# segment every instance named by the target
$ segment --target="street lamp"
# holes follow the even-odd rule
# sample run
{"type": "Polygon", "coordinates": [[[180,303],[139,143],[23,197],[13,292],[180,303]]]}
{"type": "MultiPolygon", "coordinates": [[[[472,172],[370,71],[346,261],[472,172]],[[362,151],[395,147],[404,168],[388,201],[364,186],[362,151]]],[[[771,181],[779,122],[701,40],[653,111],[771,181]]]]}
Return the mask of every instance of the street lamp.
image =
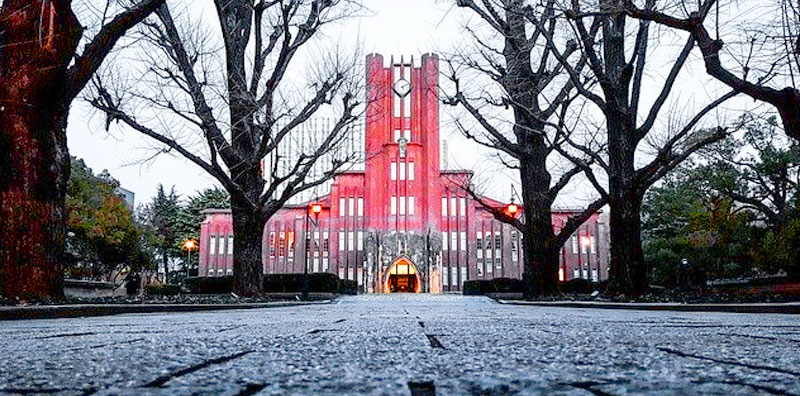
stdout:
{"type": "Polygon", "coordinates": [[[318,202],[314,202],[309,205],[306,211],[305,222],[305,235],[306,244],[304,258],[304,262],[302,299],[307,301],[309,292],[308,273],[308,256],[311,250],[309,245],[311,242],[312,237],[309,233],[309,220],[311,215],[314,214],[314,224],[317,228],[319,216],[323,209],[322,204],[318,202]]]}
{"type": "Polygon", "coordinates": [[[188,239],[182,245],[183,249],[187,251],[186,277],[189,277],[189,268],[191,264],[191,251],[197,248],[197,241],[193,239],[188,239]]]}

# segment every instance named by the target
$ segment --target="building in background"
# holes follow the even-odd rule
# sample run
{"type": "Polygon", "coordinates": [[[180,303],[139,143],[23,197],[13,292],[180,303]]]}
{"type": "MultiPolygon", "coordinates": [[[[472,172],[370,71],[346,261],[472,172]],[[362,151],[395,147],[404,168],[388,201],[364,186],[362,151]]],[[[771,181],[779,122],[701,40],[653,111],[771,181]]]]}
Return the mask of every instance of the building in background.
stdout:
{"type": "MultiPolygon", "coordinates": [[[[465,279],[522,278],[521,235],[515,228],[498,221],[482,206],[504,207],[504,203],[489,199],[473,200],[464,189],[473,174],[470,170],[442,169],[440,157],[438,82],[438,56],[426,53],[416,65],[413,60],[391,59],[387,68],[382,55],[368,55],[366,65],[367,106],[363,132],[352,141],[363,141],[363,167],[337,174],[324,191],[286,206],[267,222],[263,238],[264,273],[301,273],[305,264],[310,272],[326,272],[357,281],[364,292],[386,292],[399,291],[436,293],[461,291],[465,279]],[[319,205],[321,212],[317,214],[309,210],[311,203],[319,205]]],[[[568,241],[562,249],[559,274],[562,280],[580,278],[598,281],[608,278],[607,227],[595,213],[568,241]]],[[[201,228],[199,275],[218,276],[232,274],[233,238],[230,212],[226,210],[208,210],[201,228]]],[[[564,209],[553,212],[553,226],[558,230],[575,211],[564,209]]],[[[351,150],[362,150],[351,143],[351,150]]]]}

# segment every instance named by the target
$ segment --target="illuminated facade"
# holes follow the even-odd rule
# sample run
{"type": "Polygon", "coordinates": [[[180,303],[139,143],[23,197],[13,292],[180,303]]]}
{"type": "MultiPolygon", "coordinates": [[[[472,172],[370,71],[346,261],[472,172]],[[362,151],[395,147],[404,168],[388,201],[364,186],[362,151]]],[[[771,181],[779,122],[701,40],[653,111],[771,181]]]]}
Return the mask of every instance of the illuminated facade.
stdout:
{"type": "MultiPolygon", "coordinates": [[[[309,272],[329,272],[358,282],[364,292],[408,291],[437,293],[461,291],[464,280],[504,277],[520,278],[522,273],[521,236],[515,229],[496,220],[476,201],[472,200],[463,188],[473,174],[468,170],[441,170],[438,101],[438,56],[426,53],[419,62],[391,59],[387,68],[382,55],[368,55],[366,64],[367,94],[368,99],[364,125],[364,170],[342,172],[334,178],[329,189],[315,201],[323,206],[319,215],[309,212],[309,202],[286,206],[265,225],[263,259],[265,273],[299,273],[307,264],[309,272]]],[[[595,213],[562,249],[560,276],[565,280],[580,278],[603,280],[608,276],[606,227],[595,213]]],[[[232,273],[232,229],[230,213],[224,210],[206,211],[201,230],[199,275],[218,276],[232,273]]],[[[573,212],[567,210],[553,212],[553,223],[557,230],[573,212]]],[[[486,199],[490,205],[500,207],[503,203],[486,199]]]]}

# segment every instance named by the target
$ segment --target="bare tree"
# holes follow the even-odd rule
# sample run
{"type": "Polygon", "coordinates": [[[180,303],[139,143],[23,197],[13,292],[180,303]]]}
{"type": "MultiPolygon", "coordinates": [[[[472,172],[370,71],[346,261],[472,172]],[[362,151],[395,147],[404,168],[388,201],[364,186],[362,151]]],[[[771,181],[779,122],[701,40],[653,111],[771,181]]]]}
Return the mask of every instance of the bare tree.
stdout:
{"type": "MultiPolygon", "coordinates": [[[[573,81],[565,77],[563,66],[553,58],[553,50],[542,33],[553,35],[565,29],[555,15],[555,0],[549,0],[536,10],[537,18],[535,27],[526,17],[526,0],[475,1],[471,0],[457,0],[457,5],[468,9],[483,22],[490,33],[481,35],[474,26],[466,28],[476,46],[476,51],[456,55],[451,65],[450,79],[456,90],[445,102],[463,107],[476,125],[475,130],[464,122],[456,121],[457,128],[468,138],[482,145],[498,151],[498,157],[505,165],[518,171],[521,183],[522,219],[511,216],[503,210],[485,202],[470,185],[466,190],[498,220],[514,226],[521,232],[524,263],[523,277],[526,297],[558,293],[559,250],[574,231],[605,204],[605,198],[596,199],[581,213],[572,216],[557,234],[553,230],[551,207],[561,191],[593,161],[580,152],[570,157],[580,164],[569,166],[554,183],[548,162],[566,141],[570,133],[565,121],[575,98],[573,81]],[[461,81],[487,81],[499,87],[497,95],[481,83],[472,93],[461,81]],[[513,121],[494,120],[496,114],[501,114],[510,108],[513,121]],[[499,37],[502,42],[492,41],[492,37],[499,37]]],[[[567,58],[578,49],[574,42],[565,42],[562,54],[567,58]]],[[[572,63],[578,74],[587,63],[584,56],[572,63]]]]}
{"type": "Polygon", "coordinates": [[[147,60],[144,74],[135,78],[152,84],[134,84],[122,90],[113,91],[106,80],[98,79],[92,105],[106,114],[109,123],[117,121],[159,142],[166,151],[174,151],[209,173],[230,193],[234,235],[234,272],[236,293],[252,296],[262,290],[262,237],[265,223],[294,195],[322,184],[349,161],[347,157],[337,157],[319,178],[309,177],[320,157],[331,154],[339,145],[356,119],[360,105],[351,76],[355,74],[356,57],[349,60],[342,56],[318,56],[307,88],[298,85],[298,55],[325,26],[357,11],[359,5],[351,0],[282,1],[215,0],[222,44],[221,57],[213,48],[213,39],[201,29],[202,23],[178,25],[166,5],[157,11],[158,23],[147,24],[143,34],[156,56],[147,60]],[[335,120],[316,141],[301,141],[304,124],[321,111],[335,112],[335,120]],[[287,172],[280,172],[274,160],[280,156],[293,161],[287,172]],[[282,142],[297,140],[295,153],[279,152],[282,142]],[[186,130],[198,139],[193,140],[181,133],[186,130]],[[174,127],[175,120],[182,120],[184,127],[174,127]]]}
{"type": "Polygon", "coordinates": [[[0,294],[15,297],[62,297],[62,262],[65,243],[65,198],[70,169],[70,159],[66,142],[66,128],[70,105],[94,74],[122,36],[132,27],[152,13],[165,0],[144,0],[136,2],[102,25],[97,34],[87,42],[82,53],[76,54],[78,45],[84,37],[84,30],[74,12],[72,2],[68,0],[5,0],[0,9],[0,161],[4,168],[0,175],[0,255],[0,294]]]}
{"type": "MultiPolygon", "coordinates": [[[[781,18],[774,18],[780,21],[778,29],[764,30],[753,29],[754,33],[745,32],[750,49],[748,54],[737,60],[741,76],[734,73],[730,67],[723,65],[721,57],[724,46],[720,36],[720,25],[726,23],[719,18],[719,2],[715,0],[698,1],[696,11],[687,12],[688,17],[678,17],[657,11],[650,5],[640,8],[631,0],[626,0],[620,4],[628,15],[644,21],[651,21],[690,33],[702,54],[707,73],[734,90],[774,106],[782,119],[785,132],[794,139],[800,140],[800,92],[797,88],[795,76],[800,70],[800,3],[794,4],[789,0],[779,0],[781,18]],[[778,51],[764,66],[762,72],[752,82],[750,78],[755,67],[751,63],[756,44],[764,41],[775,41],[774,46],[778,51]],[[782,88],[776,88],[768,85],[783,68],[790,85],[782,88]],[[716,14],[714,35],[706,28],[705,23],[712,12],[716,14]]],[[[688,10],[687,3],[695,3],[681,0],[682,10],[688,10]]],[[[768,47],[759,43],[760,48],[768,47]]],[[[737,13],[742,16],[747,13],[737,13]]]]}
{"type": "MultiPolygon", "coordinates": [[[[690,37],[676,57],[648,112],[640,113],[641,95],[644,89],[651,90],[655,87],[644,87],[648,57],[649,21],[640,21],[634,35],[627,35],[628,20],[622,4],[627,0],[599,0],[599,6],[584,10],[580,1],[574,0],[566,7],[565,14],[573,23],[572,29],[578,40],[580,49],[586,58],[589,70],[598,83],[599,92],[584,86],[582,74],[568,62],[565,53],[558,50],[552,36],[544,31],[554,56],[559,60],[579,92],[601,110],[606,126],[607,157],[586,152],[606,172],[608,179],[608,192],[596,185],[610,206],[611,281],[608,290],[613,293],[643,293],[647,288],[647,275],[641,243],[641,203],[647,188],[697,150],[708,144],[722,139],[728,134],[725,128],[697,129],[698,125],[707,114],[736,93],[730,92],[711,102],[680,126],[673,122],[662,139],[657,139],[653,133],[661,112],[694,45],[694,40],[690,37]],[[637,167],[636,157],[640,145],[648,137],[654,149],[651,161],[642,167],[637,167]],[[632,40],[633,48],[628,53],[627,46],[632,40]],[[602,35],[602,40],[597,37],[598,30],[602,35]]],[[[534,25],[542,22],[530,7],[526,15],[534,25]]],[[[647,8],[652,9],[656,0],[648,0],[647,8]]]]}

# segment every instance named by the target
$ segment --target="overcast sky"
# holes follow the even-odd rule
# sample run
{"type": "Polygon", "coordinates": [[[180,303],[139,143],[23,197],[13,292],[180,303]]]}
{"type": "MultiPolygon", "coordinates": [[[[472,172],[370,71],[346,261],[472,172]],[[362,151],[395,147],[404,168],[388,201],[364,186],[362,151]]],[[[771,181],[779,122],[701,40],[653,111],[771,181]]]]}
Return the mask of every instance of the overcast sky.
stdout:
{"type": "MultiPolygon", "coordinates": [[[[82,101],[76,101],[73,107],[68,128],[68,144],[72,155],[82,158],[96,173],[106,168],[126,188],[135,192],[137,205],[148,202],[154,194],[159,183],[169,188],[172,184],[183,197],[215,185],[215,181],[196,166],[179,157],[168,154],[159,155],[143,164],[142,159],[153,157],[159,145],[135,132],[124,132],[123,128],[113,126],[111,135],[105,131],[103,118],[82,101]]],[[[368,9],[364,16],[324,30],[326,40],[339,43],[361,43],[364,53],[379,53],[385,56],[413,55],[418,59],[421,54],[429,52],[447,53],[465,44],[461,41],[470,40],[461,27],[468,21],[463,11],[452,7],[453,0],[363,0],[368,9]]],[[[511,177],[498,172],[503,167],[488,160],[489,151],[467,141],[454,130],[451,121],[455,115],[453,107],[441,106],[442,140],[448,140],[450,153],[458,152],[459,156],[449,155],[450,168],[466,168],[476,170],[478,180],[492,179],[487,195],[504,200],[510,195],[511,177]]],[[[679,82],[676,98],[682,105],[669,111],[681,111],[695,101],[702,106],[717,91],[703,71],[700,63],[696,62],[682,73],[689,77],[689,84],[679,82]]],[[[658,36],[659,44],[653,46],[654,55],[663,54],[663,60],[656,56],[649,62],[655,65],[664,64],[663,70],[657,68],[648,75],[657,81],[665,76],[674,58],[670,53],[683,45],[683,39],[673,34],[658,36]]],[[[189,11],[216,27],[215,14],[211,0],[195,1],[184,3],[167,0],[173,4],[191,5],[189,11]]],[[[563,202],[567,207],[575,205],[590,194],[574,186],[563,202]]],[[[659,82],[655,89],[646,88],[643,93],[645,103],[648,97],[654,97],[663,82],[659,82]]]]}

